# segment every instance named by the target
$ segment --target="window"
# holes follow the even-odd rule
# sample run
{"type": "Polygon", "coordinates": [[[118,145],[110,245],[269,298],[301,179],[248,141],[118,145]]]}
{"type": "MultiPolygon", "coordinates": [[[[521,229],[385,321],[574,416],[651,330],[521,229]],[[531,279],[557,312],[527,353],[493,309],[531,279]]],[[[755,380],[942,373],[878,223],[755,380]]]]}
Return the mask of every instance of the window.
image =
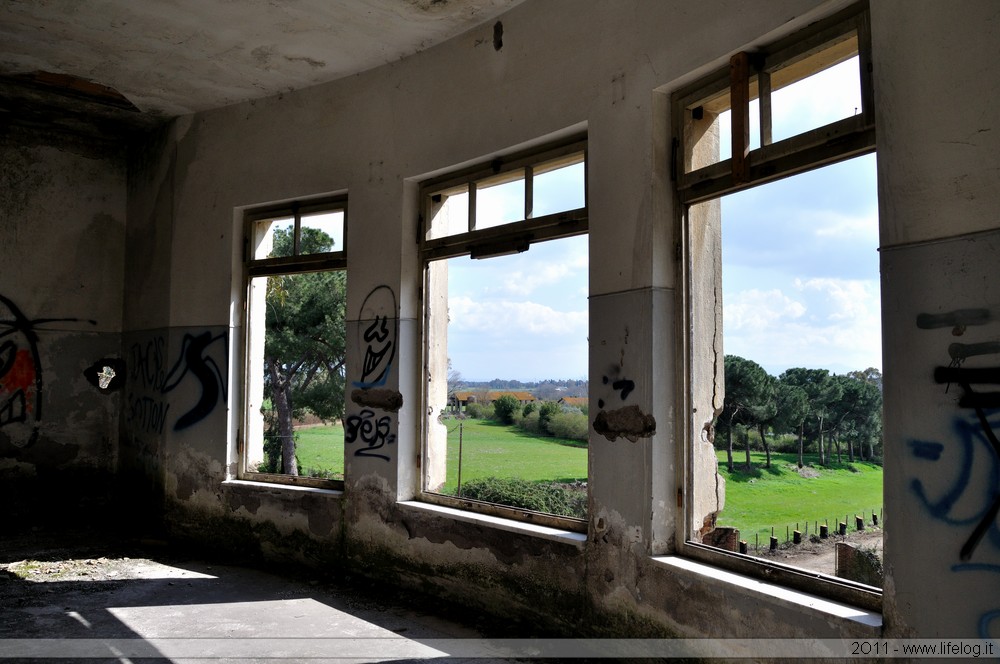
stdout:
{"type": "Polygon", "coordinates": [[[347,224],[346,198],[340,197],[257,209],[245,214],[246,293],[245,420],[241,459],[243,478],[324,487],[342,487],[344,465],[345,345],[346,266],[345,239],[347,224]]]}
{"type": "Polygon", "coordinates": [[[506,156],[423,184],[420,249],[424,270],[424,318],[425,414],[421,496],[427,501],[570,529],[585,530],[587,497],[587,405],[588,264],[585,141],[577,139],[536,151],[506,156]]]}
{"type": "MultiPolygon", "coordinates": [[[[801,569],[769,556],[754,557],[755,535],[721,528],[729,516],[746,505],[731,505],[723,476],[717,472],[717,449],[725,451],[734,432],[762,439],[764,455],[768,438],[779,429],[771,412],[757,411],[752,417],[734,413],[743,386],[759,378],[765,389],[778,389],[759,364],[729,352],[743,341],[733,334],[748,317],[775,317],[777,309],[762,304],[767,297],[792,309],[803,305],[785,298],[771,280],[780,263],[805,250],[762,254],[757,261],[735,261],[728,239],[740,232],[755,236],[759,248],[769,239],[774,247],[794,230],[811,229],[814,236],[824,220],[818,214],[793,217],[786,212],[793,197],[850,199],[862,190],[874,201],[874,157],[850,160],[875,151],[873,96],[866,8],[852,7],[778,42],[732,56],[730,66],[675,93],[672,102],[674,149],[672,168],[680,219],[685,289],[682,296],[688,324],[683,349],[688,385],[682,396],[682,440],[690,441],[684,466],[683,535],[679,546],[686,554],[871,608],[880,607],[880,590],[869,583],[801,569]],[[799,102],[816,96],[815,91],[834,88],[838,91],[830,103],[810,106],[799,102]],[[733,210],[739,206],[755,211],[740,222],[733,210]],[[845,185],[860,172],[861,189],[845,185]],[[744,299],[737,302],[733,294],[741,291],[744,299]]],[[[868,211],[850,220],[867,243],[867,288],[874,291],[873,318],[878,319],[877,214],[872,203],[868,211]]],[[[814,255],[812,267],[843,269],[832,239],[814,255]]],[[[791,362],[791,344],[770,335],[770,354],[760,364],[791,362]]],[[[832,507],[827,514],[802,514],[800,534],[807,521],[811,530],[838,511],[832,507]]],[[[855,342],[876,346],[874,358],[879,356],[877,327],[855,342]]],[[[829,423],[818,425],[820,455],[823,451],[823,435],[832,432],[829,423]]],[[[878,504],[859,505],[850,511],[860,513],[882,507],[878,504]]],[[[865,380],[865,366],[857,366],[859,384],[865,380]]],[[[774,534],[784,543],[786,523],[774,534]]],[[[750,474],[729,480],[750,483],[750,474]]],[[[853,386],[868,395],[871,386],[853,386]]],[[[880,389],[870,395],[880,403],[880,389]]],[[[871,435],[858,429],[852,435],[871,435]]],[[[880,405],[869,410],[881,414],[880,405]]]]}

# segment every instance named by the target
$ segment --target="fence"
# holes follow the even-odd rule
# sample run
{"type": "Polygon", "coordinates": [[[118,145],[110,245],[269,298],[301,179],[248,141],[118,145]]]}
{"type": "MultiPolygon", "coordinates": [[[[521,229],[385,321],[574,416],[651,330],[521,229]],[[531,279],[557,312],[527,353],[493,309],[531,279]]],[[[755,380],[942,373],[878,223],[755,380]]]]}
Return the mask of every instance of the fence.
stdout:
{"type": "MultiPolygon", "coordinates": [[[[858,513],[844,515],[843,520],[838,516],[833,517],[833,529],[830,525],[831,519],[825,518],[822,523],[818,520],[805,520],[794,524],[794,530],[791,524],[785,524],[784,545],[798,545],[810,540],[810,535],[821,540],[826,540],[832,536],[844,538],[851,532],[860,532],[870,528],[881,528],[884,523],[884,507],[858,513]]],[[[740,538],[740,530],[733,528],[720,527],[703,537],[703,543],[716,547],[748,554],[750,546],[748,541],[740,538]]],[[[764,546],[770,551],[778,550],[780,530],[772,526],[771,533],[764,546]]],[[[760,553],[761,548],[760,530],[754,533],[754,554],[760,553]]]]}

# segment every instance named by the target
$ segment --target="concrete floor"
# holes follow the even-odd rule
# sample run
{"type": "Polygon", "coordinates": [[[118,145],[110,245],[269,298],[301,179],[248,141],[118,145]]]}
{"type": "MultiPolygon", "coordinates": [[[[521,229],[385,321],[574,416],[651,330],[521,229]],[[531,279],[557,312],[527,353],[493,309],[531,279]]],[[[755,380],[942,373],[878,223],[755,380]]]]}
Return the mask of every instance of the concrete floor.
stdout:
{"type": "MultiPolygon", "coordinates": [[[[0,547],[0,663],[58,658],[62,661],[115,662],[248,662],[333,661],[340,662],[429,661],[447,657],[451,662],[468,659],[469,648],[505,631],[494,620],[451,611],[448,607],[354,579],[312,579],[281,576],[268,571],[196,559],[151,540],[114,540],[94,533],[39,532],[2,539],[0,547]]],[[[510,661],[477,657],[476,662],[510,661]]]]}

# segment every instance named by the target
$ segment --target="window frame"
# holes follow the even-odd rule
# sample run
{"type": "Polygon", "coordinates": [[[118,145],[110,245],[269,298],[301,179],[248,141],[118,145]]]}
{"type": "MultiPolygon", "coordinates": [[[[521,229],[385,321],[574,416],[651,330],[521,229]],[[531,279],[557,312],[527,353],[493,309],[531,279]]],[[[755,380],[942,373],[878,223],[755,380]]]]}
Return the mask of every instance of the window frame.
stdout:
{"type": "Polygon", "coordinates": [[[678,343],[682,360],[679,376],[682,387],[678,392],[676,426],[681,444],[679,451],[678,527],[674,544],[681,555],[761,579],[872,610],[882,610],[882,590],[848,580],[709,546],[696,540],[704,515],[696,515],[696,445],[700,432],[695,421],[694,348],[700,347],[695,331],[699,323],[693,302],[703,294],[696,286],[695,275],[706,269],[694,266],[690,210],[694,204],[720,200],[725,195],[875,152],[874,98],[868,6],[865,2],[847,8],[752,53],[739,52],[730,59],[730,64],[676,91],[671,99],[672,152],[670,156],[675,205],[675,226],[678,230],[678,269],[680,273],[678,343]],[[858,114],[773,143],[769,142],[769,95],[772,90],[766,82],[757,85],[761,101],[761,147],[750,151],[748,122],[751,93],[750,78],[762,72],[775,71],[813,55],[823,46],[840,39],[848,41],[856,33],[862,108],[858,114]],[[685,124],[701,101],[726,92],[728,88],[732,107],[740,104],[742,114],[732,108],[732,125],[718,129],[733,134],[734,156],[686,172],[685,124]]]}
{"type": "Polygon", "coordinates": [[[732,55],[729,68],[722,68],[674,93],[672,103],[674,123],[671,171],[679,204],[690,204],[705,201],[771,181],[872,152],[875,144],[874,103],[869,18],[866,2],[842,11],[772,44],[766,45],[753,52],[743,51],[732,55]],[[768,140],[770,93],[781,88],[752,82],[752,77],[789,68],[836,40],[849,41],[851,33],[856,33],[862,106],[858,114],[775,142],[768,140]],[[734,153],[741,144],[746,147],[743,153],[691,171],[684,171],[683,112],[698,107],[701,102],[728,90],[735,101],[744,101],[742,114],[734,112],[732,129],[734,153]],[[755,88],[760,99],[761,128],[765,139],[755,151],[748,148],[748,127],[749,102],[755,88]]]}
{"type": "MultiPolygon", "coordinates": [[[[274,484],[338,490],[344,490],[344,480],[289,475],[280,473],[265,473],[247,469],[251,412],[248,404],[251,367],[251,335],[260,334],[262,330],[254,330],[250,320],[250,285],[253,278],[332,271],[347,271],[347,242],[349,227],[348,199],[346,194],[311,199],[298,200],[248,209],[243,214],[243,309],[244,333],[242,341],[242,383],[244,387],[241,406],[241,432],[238,438],[238,477],[242,480],[264,482],[274,484]],[[298,248],[303,216],[323,212],[343,212],[343,247],[337,251],[312,254],[299,254],[298,248]],[[257,222],[291,217],[294,221],[294,256],[254,259],[253,254],[254,227],[257,222]]],[[[345,346],[345,355],[350,351],[345,346]]]]}
{"type": "Polygon", "coordinates": [[[576,134],[564,140],[546,144],[540,147],[498,156],[420,183],[419,192],[418,247],[421,275],[420,301],[421,319],[421,370],[423,375],[421,401],[423,414],[420,425],[420,469],[417,499],[426,503],[577,532],[587,532],[587,520],[538,512],[477,500],[444,495],[426,489],[431,418],[427,414],[431,409],[428,389],[431,318],[433,313],[428,305],[430,273],[428,266],[435,261],[466,256],[485,259],[528,250],[532,244],[589,234],[588,156],[586,134],[576,134]],[[565,166],[580,162],[574,158],[581,154],[584,167],[584,206],[537,217],[533,217],[533,165],[549,165],[565,159],[565,166]],[[525,216],[520,220],[480,229],[475,228],[475,183],[487,179],[501,179],[520,170],[525,172],[525,216]],[[432,199],[443,191],[467,185],[469,193],[469,211],[466,231],[429,239],[432,199]]]}

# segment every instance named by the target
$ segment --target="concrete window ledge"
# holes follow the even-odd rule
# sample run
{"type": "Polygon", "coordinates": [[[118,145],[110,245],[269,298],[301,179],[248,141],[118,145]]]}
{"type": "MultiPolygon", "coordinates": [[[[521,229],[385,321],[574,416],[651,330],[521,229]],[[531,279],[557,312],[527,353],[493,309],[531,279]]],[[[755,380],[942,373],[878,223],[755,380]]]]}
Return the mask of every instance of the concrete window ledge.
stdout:
{"type": "Polygon", "coordinates": [[[251,488],[257,490],[264,490],[276,493],[304,493],[308,494],[329,496],[331,498],[339,498],[343,496],[344,492],[340,490],[328,489],[305,486],[246,480],[235,480],[227,480],[222,482],[223,490],[230,488],[251,488]]]}
{"type": "Polygon", "coordinates": [[[402,510],[411,510],[427,514],[432,514],[440,517],[528,536],[536,537],[570,545],[582,550],[587,540],[587,534],[514,520],[417,501],[402,501],[397,504],[402,510]]]}
{"type": "Polygon", "coordinates": [[[882,614],[878,613],[739,574],[689,559],[675,556],[652,557],[654,564],[686,578],[697,577],[699,582],[724,589],[728,592],[739,591],[746,595],[762,601],[784,605],[793,609],[808,611],[831,622],[842,622],[852,630],[875,637],[880,635],[882,627],[882,614]]]}

